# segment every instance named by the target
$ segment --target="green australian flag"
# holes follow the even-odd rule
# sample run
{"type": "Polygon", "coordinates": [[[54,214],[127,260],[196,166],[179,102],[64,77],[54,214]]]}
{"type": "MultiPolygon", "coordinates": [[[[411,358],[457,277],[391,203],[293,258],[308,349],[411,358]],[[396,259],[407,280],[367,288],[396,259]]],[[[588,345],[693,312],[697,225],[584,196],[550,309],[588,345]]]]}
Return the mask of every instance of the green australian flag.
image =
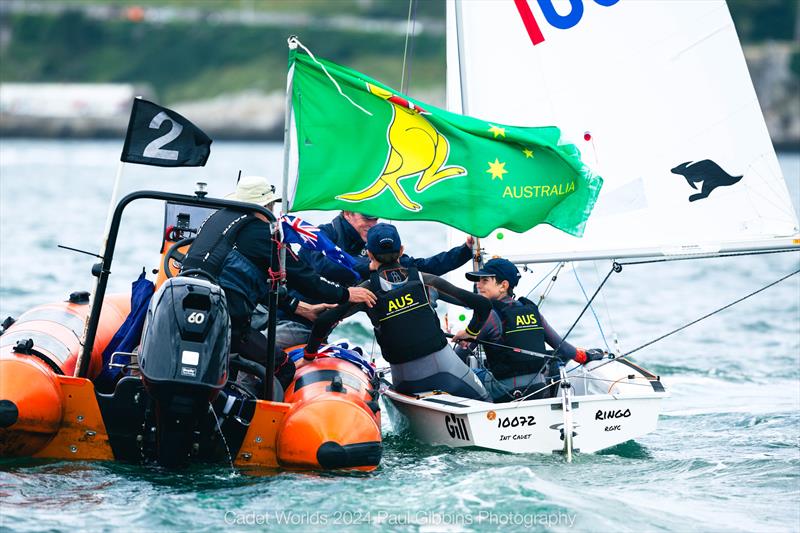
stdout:
{"type": "Polygon", "coordinates": [[[298,166],[296,187],[291,210],[345,210],[397,220],[435,220],[482,238],[499,227],[522,233],[541,222],[580,237],[603,183],[581,160],[579,150],[572,144],[561,144],[558,127],[515,127],[455,114],[409,98],[356,71],[297,51],[290,51],[290,66],[293,70],[292,102],[297,135],[298,166]]]}

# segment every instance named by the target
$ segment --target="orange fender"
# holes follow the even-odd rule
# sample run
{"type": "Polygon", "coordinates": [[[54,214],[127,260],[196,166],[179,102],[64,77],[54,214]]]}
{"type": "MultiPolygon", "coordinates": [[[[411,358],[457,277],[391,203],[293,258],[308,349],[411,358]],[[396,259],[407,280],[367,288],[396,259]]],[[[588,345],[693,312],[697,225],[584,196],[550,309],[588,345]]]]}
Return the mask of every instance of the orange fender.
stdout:
{"type": "MultiPolygon", "coordinates": [[[[88,380],[79,380],[90,385],[91,393],[82,395],[79,402],[73,393],[65,393],[63,382],[71,379],[81,347],[80,342],[89,305],[69,302],[57,302],[36,307],[26,312],[0,336],[0,456],[28,456],[43,452],[67,424],[64,413],[74,408],[82,412],[98,411],[93,387],[88,380]],[[39,352],[65,375],[59,377],[50,365],[37,356],[21,354],[13,352],[16,342],[29,338],[34,340],[33,349],[39,352]]],[[[130,295],[109,295],[104,303],[89,369],[89,377],[96,377],[102,370],[102,353],[129,313],[130,295]]],[[[46,455],[60,458],[76,457],[68,446],[61,446],[55,455],[46,455]]],[[[86,457],[106,457],[104,452],[86,457]]],[[[85,420],[87,415],[81,413],[81,420],[85,420]]],[[[91,430],[95,436],[98,432],[96,428],[91,430]]],[[[98,426],[104,431],[101,419],[98,426]]]]}
{"type": "MultiPolygon", "coordinates": [[[[78,356],[81,350],[80,339],[83,334],[85,321],[90,309],[90,305],[67,302],[56,302],[35,307],[21,315],[14,324],[7,329],[0,338],[0,352],[7,353],[13,348],[17,340],[24,338],[33,338],[35,349],[45,355],[66,375],[73,376],[78,356]]],[[[130,294],[114,294],[106,297],[104,301],[87,377],[91,379],[97,376],[102,370],[102,353],[130,312],[130,294]]]]}
{"type": "Polygon", "coordinates": [[[4,352],[0,357],[0,456],[29,456],[45,447],[57,433],[61,425],[63,413],[63,395],[56,376],[46,363],[35,357],[4,352]]]}
{"type": "Polygon", "coordinates": [[[325,469],[354,468],[360,470],[373,470],[379,463],[382,451],[380,424],[380,416],[376,400],[372,399],[372,388],[366,375],[352,363],[331,357],[325,357],[301,368],[285,394],[285,401],[292,404],[278,433],[276,450],[278,461],[282,466],[325,469]]]}

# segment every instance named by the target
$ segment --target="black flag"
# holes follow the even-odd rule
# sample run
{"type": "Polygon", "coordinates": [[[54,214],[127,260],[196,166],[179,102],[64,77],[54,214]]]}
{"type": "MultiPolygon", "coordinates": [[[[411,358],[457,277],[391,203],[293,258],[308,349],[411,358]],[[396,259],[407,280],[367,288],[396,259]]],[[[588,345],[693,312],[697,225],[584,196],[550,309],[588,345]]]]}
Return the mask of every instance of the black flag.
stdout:
{"type": "Polygon", "coordinates": [[[178,113],[137,97],[134,101],[121,158],[123,162],[169,167],[188,166],[204,166],[208,158],[212,141],[205,133],[178,113]]]}

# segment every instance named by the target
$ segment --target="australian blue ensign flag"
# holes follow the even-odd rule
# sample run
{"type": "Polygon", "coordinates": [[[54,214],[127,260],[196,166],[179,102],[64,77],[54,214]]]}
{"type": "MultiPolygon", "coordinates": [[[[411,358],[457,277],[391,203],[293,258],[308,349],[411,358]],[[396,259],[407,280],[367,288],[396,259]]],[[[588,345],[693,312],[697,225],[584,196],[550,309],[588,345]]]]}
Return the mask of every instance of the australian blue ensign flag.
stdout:
{"type": "Polygon", "coordinates": [[[192,166],[204,166],[209,156],[212,141],[204,132],[178,113],[143,99],[137,98],[134,100],[121,159],[124,162],[167,167],[192,166]]]}
{"type": "Polygon", "coordinates": [[[284,236],[284,242],[289,243],[297,243],[302,247],[311,250],[322,252],[326,258],[342,266],[352,272],[358,281],[362,278],[354,269],[356,262],[354,258],[345,252],[338,246],[333,243],[325,234],[320,232],[319,228],[293,215],[283,215],[281,218],[284,236]]]}

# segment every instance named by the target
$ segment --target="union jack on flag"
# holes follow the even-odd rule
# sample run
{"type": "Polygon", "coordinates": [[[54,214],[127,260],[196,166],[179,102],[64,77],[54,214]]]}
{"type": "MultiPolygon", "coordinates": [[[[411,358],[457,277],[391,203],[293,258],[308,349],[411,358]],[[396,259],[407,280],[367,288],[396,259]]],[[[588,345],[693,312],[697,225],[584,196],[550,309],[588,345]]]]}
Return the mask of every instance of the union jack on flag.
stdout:
{"type": "Polygon", "coordinates": [[[283,215],[281,219],[284,237],[283,240],[287,243],[295,243],[304,248],[320,252],[329,260],[342,266],[352,272],[358,281],[362,278],[353,268],[356,264],[355,259],[336,245],[323,233],[321,233],[319,228],[293,215],[283,215]]]}

